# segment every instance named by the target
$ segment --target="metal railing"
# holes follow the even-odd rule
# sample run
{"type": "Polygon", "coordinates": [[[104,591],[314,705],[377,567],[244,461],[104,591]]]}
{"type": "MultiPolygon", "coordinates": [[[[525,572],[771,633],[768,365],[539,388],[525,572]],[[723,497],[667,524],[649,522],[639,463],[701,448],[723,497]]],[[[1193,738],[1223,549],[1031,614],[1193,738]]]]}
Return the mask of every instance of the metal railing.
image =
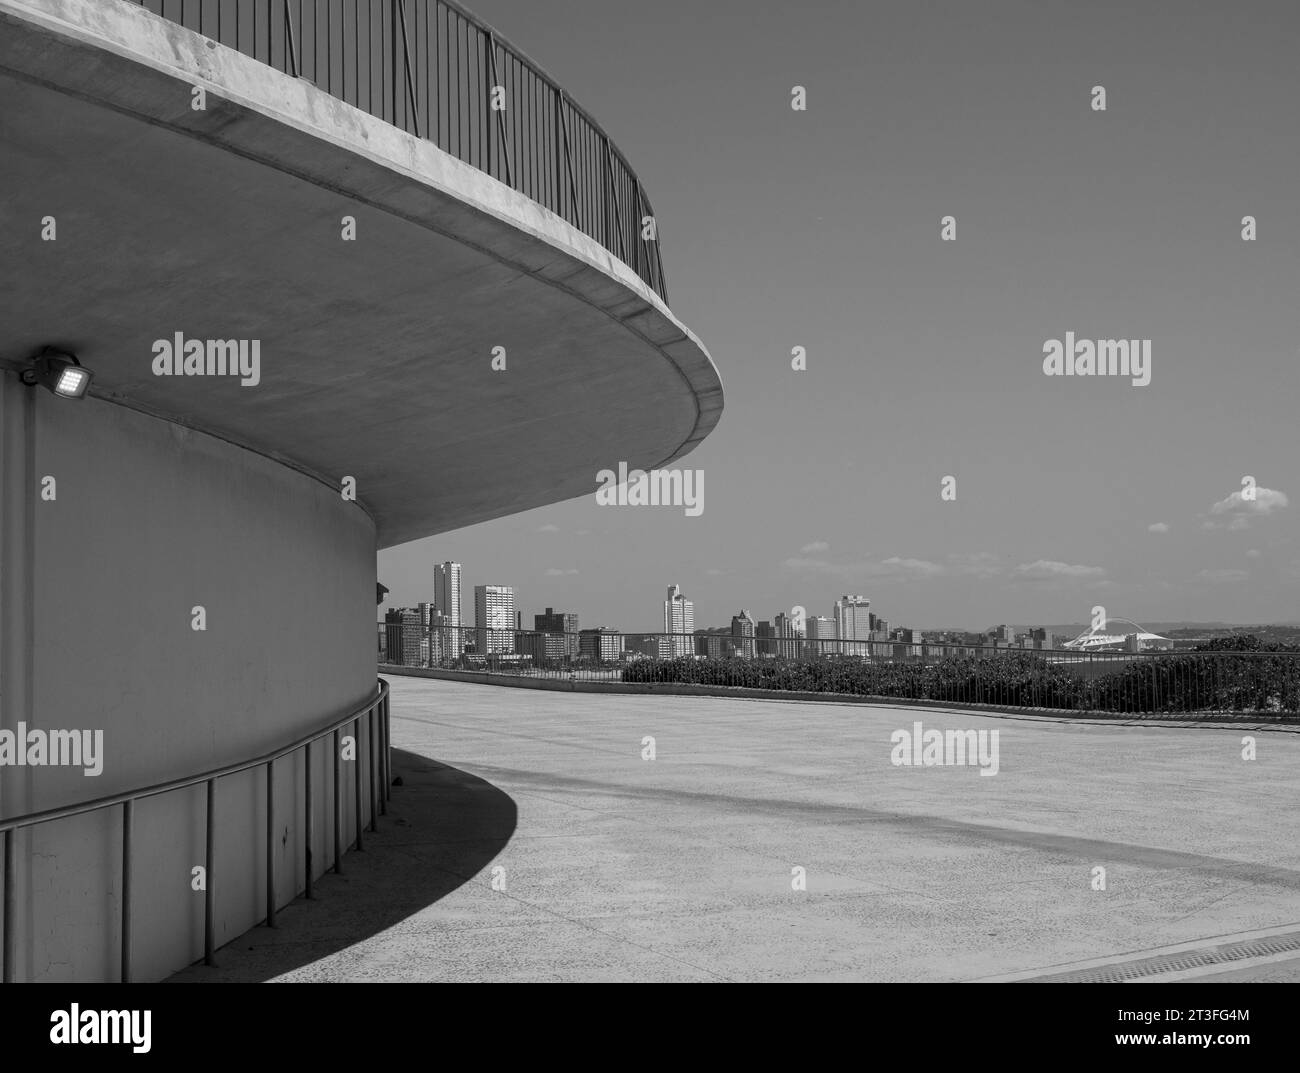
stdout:
{"type": "Polygon", "coordinates": [[[1244,715],[1278,721],[1300,720],[1300,652],[1213,650],[1106,651],[911,640],[852,640],[793,637],[583,631],[571,633],[418,625],[409,611],[406,620],[378,623],[378,659],[381,664],[588,682],[651,683],[845,695],[1010,707],[1175,718],[1184,715],[1244,715]]]}
{"type": "Polygon", "coordinates": [[[363,849],[363,806],[360,747],[362,719],[368,722],[366,764],[369,775],[370,831],[378,831],[377,817],[386,813],[391,794],[389,691],[387,682],[379,678],[375,695],[345,716],[308,735],[264,755],[197,774],[81,803],[0,820],[0,830],[3,834],[3,983],[12,983],[16,958],[16,896],[15,831],[118,806],[122,808],[120,939],[121,982],[131,982],[132,835],[135,802],[201,784],[206,784],[205,892],[204,963],[212,966],[215,944],[216,792],[219,779],[265,766],[266,818],[266,925],[275,927],[276,899],[274,776],[275,762],[303,750],[305,774],[303,859],[305,866],[304,896],[312,897],[315,824],[311,762],[311,745],[333,735],[332,809],[333,815],[333,870],[341,875],[344,852],[340,733],[353,724],[357,750],[354,782],[355,849],[363,849]]]}
{"type": "Polygon", "coordinates": [[[151,11],[295,77],[305,78],[326,92],[438,147],[519,191],[562,217],[630,266],[664,302],[668,302],[654,212],[636,174],[599,124],[533,61],[485,23],[451,0],[130,0],[151,11]]]}

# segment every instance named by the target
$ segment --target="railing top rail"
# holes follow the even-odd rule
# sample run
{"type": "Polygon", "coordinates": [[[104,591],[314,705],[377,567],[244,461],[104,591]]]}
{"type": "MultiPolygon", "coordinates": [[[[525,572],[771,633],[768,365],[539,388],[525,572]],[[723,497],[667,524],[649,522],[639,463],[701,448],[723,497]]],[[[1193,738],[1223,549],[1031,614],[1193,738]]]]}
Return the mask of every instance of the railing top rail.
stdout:
{"type": "MultiPolygon", "coordinates": [[[[637,179],[636,173],[614,141],[596,119],[583,107],[536,61],[526,52],[480,17],[469,11],[455,0],[434,0],[438,3],[454,11],[484,33],[490,36],[497,45],[530,68],[533,73],[560,95],[573,111],[580,116],[605,140],[614,155],[626,169],[632,178],[637,179]]],[[[642,199],[649,208],[649,201],[642,188],[642,199]]]]}
{"type": "Polygon", "coordinates": [[[377,680],[376,692],[367,700],[330,724],[277,749],[250,760],[236,762],[198,774],[111,795],[78,804],[58,807],[0,820],[0,832],[19,829],[70,817],[204,783],[214,779],[252,769],[281,758],[322,738],[372,710],[389,694],[388,682],[382,678],[377,680]]]}
{"type": "MultiPolygon", "coordinates": [[[[640,231],[643,214],[654,215],[653,206],[635,169],[604,127],[536,60],[505,35],[455,0],[431,0],[412,11],[406,0],[388,0],[384,6],[366,7],[367,49],[373,45],[369,20],[376,9],[401,23],[392,27],[392,58],[384,56],[382,26],[380,56],[365,58],[369,68],[364,75],[369,100],[371,70],[391,81],[380,89],[394,101],[392,117],[346,95],[349,72],[345,51],[337,60],[327,53],[326,74],[333,70],[344,84],[344,93],[337,93],[329,83],[315,83],[326,92],[419,137],[441,144],[428,130],[429,115],[425,114],[422,132],[416,80],[441,69],[438,53],[428,53],[414,61],[407,46],[408,18],[456,17],[459,27],[478,35],[495,80],[497,51],[546,91],[555,95],[557,126],[530,113],[520,128],[508,133],[504,126],[514,118],[502,110],[496,121],[502,124],[500,143],[485,126],[473,146],[442,147],[455,156],[532,198],[601,244],[610,253],[623,259],[648,288],[668,303],[657,226],[653,251],[622,250],[626,228],[640,231]],[[561,152],[570,170],[570,211],[557,173],[555,191],[541,196],[511,175],[511,145],[517,137],[521,150],[528,143],[535,187],[539,169],[550,169],[561,152]],[[593,137],[609,154],[608,168],[586,173],[574,158],[568,130],[559,130],[558,110],[562,108],[583,139],[593,137]],[[398,95],[409,94],[409,104],[400,104],[400,110],[415,121],[413,130],[396,117],[398,95]],[[632,188],[627,206],[617,207],[619,183],[632,188]],[[483,165],[482,154],[494,161],[499,151],[505,159],[500,175],[495,164],[483,165]],[[612,217],[596,201],[612,200],[615,206],[612,217]]],[[[320,60],[314,55],[321,17],[315,4],[282,0],[269,0],[265,8],[254,8],[245,20],[266,18],[266,55],[261,57],[257,30],[252,30],[251,52],[236,40],[234,48],[295,77],[303,77],[303,40],[312,37],[309,55],[314,76],[320,60]],[[283,5],[283,34],[286,39],[279,47],[271,39],[276,5],[283,5]],[[282,68],[275,59],[282,47],[282,68]]],[[[183,2],[176,11],[166,0],[130,0],[170,21],[204,34],[204,13],[200,7],[196,16],[183,2]]],[[[478,60],[467,53],[464,67],[457,51],[455,83],[449,77],[446,88],[467,102],[471,95],[463,80],[478,60]]],[[[458,140],[463,119],[467,130],[482,120],[468,113],[455,119],[458,140]]],[[[362,81],[360,54],[354,53],[353,82],[362,81]]],[[[232,7],[237,35],[242,0],[232,7]]],[[[218,40],[223,40],[218,6],[218,40]]],[[[324,24],[333,26],[327,7],[324,24]]]]}

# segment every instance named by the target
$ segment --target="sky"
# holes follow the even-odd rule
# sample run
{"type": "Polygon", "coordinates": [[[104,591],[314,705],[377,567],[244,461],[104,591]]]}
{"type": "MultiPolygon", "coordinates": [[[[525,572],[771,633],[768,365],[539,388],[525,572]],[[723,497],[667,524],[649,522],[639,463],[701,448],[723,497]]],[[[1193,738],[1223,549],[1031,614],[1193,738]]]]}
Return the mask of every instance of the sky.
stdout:
{"type": "Polygon", "coordinates": [[[726,624],[743,607],[760,620],[797,605],[826,616],[841,593],[863,594],[891,625],[981,629],[993,624],[1088,622],[1094,605],[1135,621],[1300,622],[1300,491],[1295,476],[1300,444],[1300,122],[1300,4],[1278,2],[865,2],[737,0],[474,0],[470,7],[539,63],[602,123],[637,171],[655,207],[672,310],[709,348],[727,393],[719,428],[676,466],[705,472],[704,510],[599,507],[593,495],[381,551],[378,575],[398,607],[433,598],[432,564],[461,561],[468,604],[475,584],[513,584],[526,623],[546,606],[578,612],[582,625],[660,630],[665,587],[676,582],[695,603],[697,626],[726,624]],[[1045,376],[1044,343],[1070,332],[1078,339],[1151,339],[1151,379],[1045,376]],[[806,87],[806,111],[791,108],[792,87],[806,87]],[[790,368],[794,346],[806,348],[807,369],[790,368]],[[941,239],[942,217],[955,217],[954,242],[941,239]],[[1256,218],[1256,240],[1242,241],[1245,215],[1256,218]],[[1093,110],[1093,86],[1105,87],[1106,111],[1093,110]],[[955,477],[955,499],[940,498],[947,477],[955,477]]]}

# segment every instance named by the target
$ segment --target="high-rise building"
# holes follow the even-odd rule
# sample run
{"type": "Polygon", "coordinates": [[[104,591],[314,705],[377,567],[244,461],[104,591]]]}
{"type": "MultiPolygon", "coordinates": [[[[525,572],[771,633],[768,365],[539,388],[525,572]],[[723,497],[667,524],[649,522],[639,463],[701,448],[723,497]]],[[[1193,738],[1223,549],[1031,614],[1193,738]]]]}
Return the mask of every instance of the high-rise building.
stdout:
{"type": "Polygon", "coordinates": [[[508,586],[480,585],[474,587],[475,599],[475,622],[477,630],[477,652],[481,655],[496,653],[510,653],[514,651],[514,632],[517,625],[514,589],[508,586]]]}
{"type": "Polygon", "coordinates": [[[665,659],[671,656],[670,639],[660,634],[625,635],[624,640],[625,651],[636,654],[637,656],[654,659],[665,659]]]}
{"type": "Polygon", "coordinates": [[[753,658],[755,650],[756,624],[747,610],[741,609],[739,615],[733,617],[731,621],[731,634],[737,655],[747,658],[753,658]]]}
{"type": "Polygon", "coordinates": [[[580,653],[590,659],[600,661],[614,661],[619,659],[623,651],[623,635],[614,627],[595,627],[581,630],[579,635],[580,653]]]}
{"type": "Polygon", "coordinates": [[[428,626],[425,630],[428,643],[428,657],[427,666],[433,667],[444,666],[459,657],[458,632],[443,626],[442,619],[435,609],[431,614],[428,626]]]}
{"type": "MultiPolygon", "coordinates": [[[[522,655],[530,656],[536,664],[563,663],[568,655],[566,648],[567,639],[564,634],[540,632],[520,632],[516,637],[516,651],[522,655]]],[[[575,636],[575,648],[577,640],[575,636]]]]}
{"type": "MultiPolygon", "coordinates": [[[[667,599],[664,603],[664,630],[665,634],[690,635],[694,632],[694,613],[693,602],[683,596],[679,586],[675,584],[667,588],[667,599]]],[[[674,656],[690,656],[694,650],[694,640],[692,636],[675,636],[670,639],[670,654],[674,656]]]]}
{"type": "Polygon", "coordinates": [[[435,583],[434,602],[438,611],[442,615],[447,626],[458,627],[464,624],[462,618],[461,581],[462,569],[461,564],[449,561],[435,566],[435,583]]]}
{"type": "Polygon", "coordinates": [[[829,642],[835,637],[835,624],[831,619],[823,616],[809,616],[806,620],[806,649],[809,655],[814,658],[831,655],[835,650],[835,645],[829,642]]]}
{"type": "Polygon", "coordinates": [[[755,626],[756,646],[759,655],[765,657],[771,657],[778,654],[775,629],[772,622],[765,620],[757,621],[755,626]]]}
{"type": "Polygon", "coordinates": [[[419,602],[418,607],[422,628],[427,629],[431,626],[433,618],[436,613],[436,604],[432,602],[419,602]]]}
{"type": "Polygon", "coordinates": [[[407,608],[389,608],[385,615],[386,656],[389,663],[394,665],[421,666],[421,642],[423,638],[423,631],[418,610],[407,608]]]}
{"type": "Polygon", "coordinates": [[[837,637],[842,640],[869,640],[873,625],[869,600],[864,597],[852,595],[844,595],[834,604],[834,617],[837,637]]]}
{"type": "MultiPolygon", "coordinates": [[[[578,635],[579,627],[579,617],[576,613],[556,612],[548,606],[543,614],[535,614],[534,618],[535,622],[534,627],[537,632],[548,634],[558,634],[563,636],[563,643],[560,649],[561,654],[576,655],[580,652],[578,635]]],[[[548,644],[548,648],[554,647],[548,644]]]]}
{"type": "Polygon", "coordinates": [[[803,646],[804,631],[795,627],[794,620],[783,612],[777,614],[774,618],[774,633],[777,639],[775,651],[779,657],[792,659],[797,658],[803,646]]]}
{"type": "Polygon", "coordinates": [[[742,642],[728,633],[716,632],[702,632],[695,635],[695,654],[711,659],[724,659],[733,658],[741,654],[739,646],[742,642]]]}

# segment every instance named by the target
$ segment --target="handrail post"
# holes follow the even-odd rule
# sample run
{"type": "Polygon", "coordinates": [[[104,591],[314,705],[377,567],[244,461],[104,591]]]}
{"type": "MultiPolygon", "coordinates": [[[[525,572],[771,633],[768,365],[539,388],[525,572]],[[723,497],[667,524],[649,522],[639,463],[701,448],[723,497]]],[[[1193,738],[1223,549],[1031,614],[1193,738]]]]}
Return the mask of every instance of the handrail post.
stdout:
{"type": "Polygon", "coordinates": [[[0,972],[0,979],[4,983],[13,983],[16,945],[15,925],[16,911],[16,886],[14,872],[14,843],[17,833],[17,829],[9,829],[4,832],[3,869],[3,881],[4,885],[2,918],[3,932],[3,966],[0,972]]]}
{"type": "Polygon", "coordinates": [[[266,897],[267,927],[276,928],[275,920],[276,902],[274,836],[274,760],[269,760],[266,766],[266,897]]]}
{"type": "Polygon", "coordinates": [[[383,697],[384,750],[383,754],[384,768],[384,797],[385,801],[391,800],[392,775],[391,760],[391,733],[390,700],[389,691],[385,689],[383,697]]]}
{"type": "Polygon", "coordinates": [[[558,92],[558,107],[562,137],[563,153],[568,173],[571,199],[573,210],[573,222],[581,231],[581,224],[578,199],[573,164],[571,145],[569,137],[568,122],[563,108],[568,97],[562,87],[558,92]]]}
{"type": "Polygon", "coordinates": [[[305,898],[313,899],[313,848],[315,828],[314,821],[311,749],[310,740],[305,747],[305,815],[304,819],[305,835],[305,898]]]}
{"type": "Polygon", "coordinates": [[[120,949],[121,965],[120,974],[122,983],[131,983],[131,868],[134,801],[128,798],[123,804],[122,872],[121,925],[120,949]]]}
{"type": "Polygon", "coordinates": [[[354,804],[356,835],[356,848],[358,852],[363,851],[362,775],[360,757],[361,720],[359,715],[353,722],[354,732],[354,804]]]}
{"type": "Polygon", "coordinates": [[[403,56],[409,100],[415,135],[421,138],[419,113],[414,84],[407,27],[406,12],[406,0],[398,0],[398,9],[400,20],[403,49],[403,56]]]}
{"type": "Polygon", "coordinates": [[[206,965],[214,966],[214,939],[215,929],[214,908],[215,820],[215,799],[216,779],[207,780],[206,831],[205,876],[205,949],[204,960],[206,965]]]}
{"type": "MultiPolygon", "coordinates": [[[[287,64],[290,68],[290,74],[296,78],[301,76],[300,63],[300,58],[297,54],[297,48],[290,5],[291,0],[284,0],[284,7],[286,39],[287,64]]],[[[270,52],[271,46],[268,38],[268,65],[271,59],[270,52]]]]}
{"type": "Polygon", "coordinates": [[[368,717],[368,735],[367,764],[370,782],[370,832],[378,832],[377,822],[379,811],[379,789],[376,764],[379,759],[379,755],[376,745],[377,705],[369,710],[368,717]]]}
{"type": "MultiPolygon", "coordinates": [[[[508,186],[514,187],[508,135],[505,123],[505,107],[497,111],[498,134],[505,172],[505,181],[508,186]]],[[[498,84],[504,86],[499,80],[496,59],[496,43],[494,34],[489,30],[484,32],[485,45],[489,59],[488,73],[492,83],[490,88],[488,105],[490,110],[492,92],[498,84]]]]}
{"type": "Polygon", "coordinates": [[[333,734],[333,803],[334,825],[334,868],[335,874],[342,874],[342,813],[340,780],[341,774],[341,752],[340,729],[336,728],[333,734]]]}
{"type": "Polygon", "coordinates": [[[621,208],[615,183],[613,153],[607,136],[602,136],[605,149],[605,156],[609,177],[609,190],[612,200],[613,217],[618,240],[618,255],[627,264],[627,258],[621,216],[621,208]]]}

